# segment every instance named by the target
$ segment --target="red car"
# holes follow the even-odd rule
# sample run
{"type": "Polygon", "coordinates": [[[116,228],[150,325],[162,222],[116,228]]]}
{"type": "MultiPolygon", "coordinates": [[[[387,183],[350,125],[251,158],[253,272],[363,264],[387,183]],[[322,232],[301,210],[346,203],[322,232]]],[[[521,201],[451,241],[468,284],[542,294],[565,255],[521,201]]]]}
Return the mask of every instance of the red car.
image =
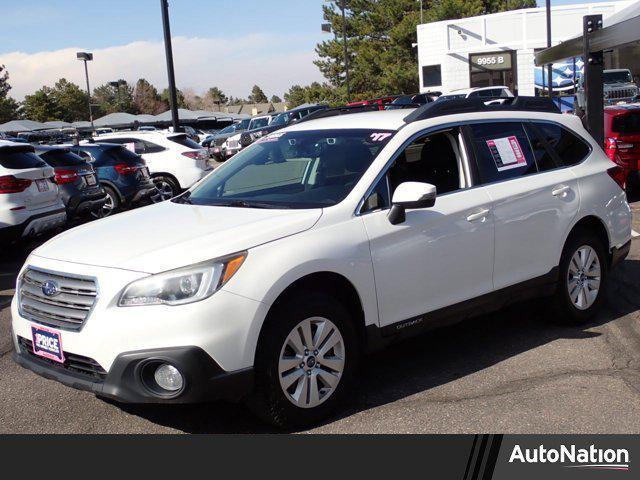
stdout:
{"type": "Polygon", "coordinates": [[[632,104],[628,105],[619,105],[606,107],[604,111],[605,145],[605,150],[610,159],[627,171],[627,183],[636,187],[640,186],[640,104],[632,104]]]}
{"type": "Polygon", "coordinates": [[[359,101],[352,102],[347,104],[347,106],[361,106],[377,104],[379,106],[379,110],[384,110],[386,105],[390,104],[401,95],[390,95],[392,96],[382,97],[378,98],[369,100],[359,101]]]}

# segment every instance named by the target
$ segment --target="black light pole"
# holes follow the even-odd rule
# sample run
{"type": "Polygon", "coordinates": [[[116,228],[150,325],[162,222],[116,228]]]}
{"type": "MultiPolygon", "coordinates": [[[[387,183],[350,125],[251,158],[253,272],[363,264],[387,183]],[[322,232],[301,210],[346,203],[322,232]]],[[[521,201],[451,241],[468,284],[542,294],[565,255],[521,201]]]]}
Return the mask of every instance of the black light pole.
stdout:
{"type": "Polygon", "coordinates": [[[77,59],[83,61],[84,63],[87,93],[88,105],[90,119],[91,125],[91,129],[94,130],[94,124],[92,110],[91,99],[91,95],[89,82],[88,69],[87,62],[93,60],[93,54],[88,52],[77,52],[77,59]]]}
{"type": "MultiPolygon", "coordinates": [[[[546,16],[547,38],[547,48],[550,48],[552,43],[551,24],[551,0],[546,0],[546,16]]],[[[548,71],[547,73],[548,77],[548,94],[551,98],[553,93],[552,76],[553,75],[552,68],[553,64],[551,63],[547,65],[548,71]]]]}
{"type": "Polygon", "coordinates": [[[347,92],[347,102],[351,101],[350,83],[349,74],[348,47],[347,49],[347,30],[345,8],[345,0],[342,0],[339,4],[342,12],[343,30],[343,44],[344,56],[345,72],[347,92]]]}
{"type": "Polygon", "coordinates": [[[168,79],[168,86],[170,102],[170,106],[172,114],[172,121],[174,132],[180,131],[178,113],[177,98],[173,60],[171,39],[169,18],[168,5],[168,0],[160,0],[162,15],[166,58],[168,79]]]}

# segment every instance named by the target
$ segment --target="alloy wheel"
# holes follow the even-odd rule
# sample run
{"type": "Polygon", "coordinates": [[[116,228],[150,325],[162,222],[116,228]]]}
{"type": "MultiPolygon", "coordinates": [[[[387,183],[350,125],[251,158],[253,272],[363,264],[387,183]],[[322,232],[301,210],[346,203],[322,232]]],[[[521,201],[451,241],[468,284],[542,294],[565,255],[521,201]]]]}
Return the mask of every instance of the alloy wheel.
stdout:
{"type": "Polygon", "coordinates": [[[345,368],[345,343],[341,333],[334,323],[324,317],[311,317],[300,322],[288,335],[281,350],[278,365],[278,371],[281,387],[288,400],[300,408],[314,408],[326,401],[335,392],[345,368]]]}
{"type": "Polygon", "coordinates": [[[567,277],[567,289],[571,300],[574,306],[580,310],[585,310],[591,307],[597,299],[600,288],[601,280],[601,267],[599,258],[595,249],[588,245],[583,245],[577,249],[570,261],[567,277]]]}
{"type": "Polygon", "coordinates": [[[157,203],[171,199],[174,195],[173,187],[167,182],[163,180],[155,180],[154,183],[158,192],[151,197],[151,198],[154,203],[157,203]]]}
{"type": "Polygon", "coordinates": [[[112,196],[107,192],[107,198],[105,203],[100,209],[92,211],[92,215],[96,218],[104,218],[110,216],[113,212],[115,208],[115,202],[112,196]]]}

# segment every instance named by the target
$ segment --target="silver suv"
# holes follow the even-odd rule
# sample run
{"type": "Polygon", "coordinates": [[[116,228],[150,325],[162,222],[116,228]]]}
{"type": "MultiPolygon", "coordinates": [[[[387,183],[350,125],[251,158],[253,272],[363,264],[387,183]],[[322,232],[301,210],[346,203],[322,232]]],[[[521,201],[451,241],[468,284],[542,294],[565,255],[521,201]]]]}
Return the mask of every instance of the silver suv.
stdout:
{"type": "MultiPolygon", "coordinates": [[[[639,93],[638,87],[634,82],[630,69],[612,69],[603,71],[603,96],[605,105],[612,105],[621,102],[625,102],[630,103],[635,101],[639,93]]],[[[584,110],[586,103],[584,84],[584,75],[579,80],[576,95],[576,104],[573,109],[577,112],[584,110]]]]}

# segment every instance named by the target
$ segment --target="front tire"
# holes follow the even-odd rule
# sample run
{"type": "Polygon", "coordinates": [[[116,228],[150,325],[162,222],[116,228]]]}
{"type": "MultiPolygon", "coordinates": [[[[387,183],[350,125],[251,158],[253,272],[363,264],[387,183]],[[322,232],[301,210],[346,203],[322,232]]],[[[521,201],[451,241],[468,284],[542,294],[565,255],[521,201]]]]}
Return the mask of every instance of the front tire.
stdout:
{"type": "Polygon", "coordinates": [[[352,385],[358,361],[359,353],[357,334],[347,309],[334,298],[323,294],[301,292],[271,313],[262,333],[255,360],[256,388],[247,403],[251,410],[264,420],[282,428],[304,427],[316,423],[330,415],[341,402],[352,385]]]}
{"type": "Polygon", "coordinates": [[[608,259],[607,250],[598,237],[587,230],[580,230],[571,235],[566,244],[561,258],[558,288],[556,294],[557,320],[564,324],[577,325],[586,323],[597,313],[604,301],[608,275],[608,259]]]}

